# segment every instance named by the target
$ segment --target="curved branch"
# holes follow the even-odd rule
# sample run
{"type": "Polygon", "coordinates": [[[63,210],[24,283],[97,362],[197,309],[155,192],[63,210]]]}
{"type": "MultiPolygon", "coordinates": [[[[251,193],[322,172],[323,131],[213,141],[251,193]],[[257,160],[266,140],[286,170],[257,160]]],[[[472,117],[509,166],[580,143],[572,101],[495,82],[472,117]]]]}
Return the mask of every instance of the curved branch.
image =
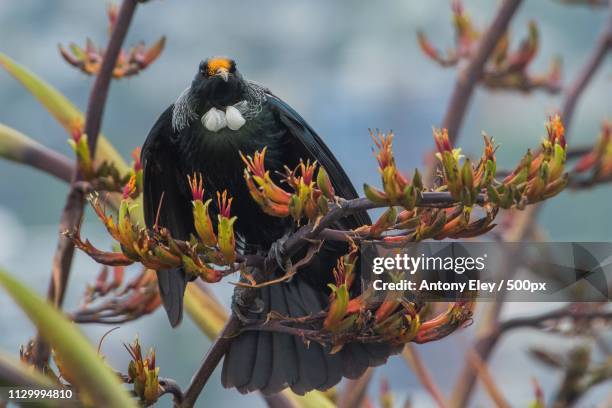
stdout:
{"type": "Polygon", "coordinates": [[[545,323],[549,321],[556,321],[567,318],[577,321],[584,320],[604,319],[612,322],[612,310],[597,310],[575,311],[568,307],[564,307],[559,309],[532,316],[518,317],[507,320],[501,323],[493,335],[498,337],[509,331],[520,328],[543,328],[545,323]]]}
{"type": "Polygon", "coordinates": [[[607,52],[612,46],[612,3],[608,11],[607,20],[601,33],[598,38],[596,47],[589,57],[586,63],[581,70],[577,78],[574,80],[565,93],[565,102],[562,111],[561,116],[566,128],[569,129],[572,120],[576,105],[581,95],[602,62],[607,52]]]}
{"type": "MultiPolygon", "coordinates": [[[[100,71],[95,81],[90,94],[84,128],[84,133],[88,134],[88,143],[91,152],[95,152],[98,137],[113,70],[128,29],[137,5],[137,0],[124,0],[119,11],[118,17],[106,50],[100,71]]],[[[74,245],[68,237],[61,235],[59,239],[52,266],[52,276],[49,284],[47,297],[59,308],[63,302],[65,290],[69,275],[74,253],[74,245]]],[[[75,168],[72,180],[73,182],[67,196],[60,223],[60,231],[72,230],[80,225],[83,216],[85,202],[83,192],[75,183],[81,180],[81,176],[75,168]]],[[[38,333],[34,355],[35,365],[40,368],[45,366],[49,358],[50,351],[48,346],[38,333]]]]}
{"type": "Polygon", "coordinates": [[[463,72],[459,72],[450,102],[442,123],[442,127],[447,129],[451,143],[455,141],[458,137],[459,130],[463,121],[471,96],[484,71],[484,66],[501,38],[506,31],[509,23],[521,3],[521,0],[505,0],[499,9],[494,20],[487,30],[484,34],[476,52],[463,72]]]}
{"type": "Polygon", "coordinates": [[[199,395],[213,372],[226,352],[233,338],[231,337],[240,327],[240,322],[238,318],[232,315],[226,324],[220,335],[215,340],[210,348],[197,372],[194,375],[191,382],[185,392],[183,400],[180,407],[187,408],[193,407],[199,395]]]}
{"type": "Polygon", "coordinates": [[[430,394],[439,408],[446,408],[448,405],[444,395],[434,381],[432,376],[420,357],[415,347],[411,344],[406,344],[402,353],[402,357],[405,359],[412,369],[412,370],[421,383],[430,394]]]}
{"type": "Polygon", "coordinates": [[[182,403],[183,399],[183,393],[179,385],[174,379],[168,378],[159,377],[158,381],[160,386],[161,386],[162,390],[159,395],[159,397],[166,394],[170,394],[173,396],[173,400],[175,405],[176,406],[182,403]]]}
{"type": "Polygon", "coordinates": [[[73,173],[73,162],[65,156],[41,144],[18,131],[10,127],[0,123],[0,157],[18,163],[30,166],[70,183],[73,173]]]}

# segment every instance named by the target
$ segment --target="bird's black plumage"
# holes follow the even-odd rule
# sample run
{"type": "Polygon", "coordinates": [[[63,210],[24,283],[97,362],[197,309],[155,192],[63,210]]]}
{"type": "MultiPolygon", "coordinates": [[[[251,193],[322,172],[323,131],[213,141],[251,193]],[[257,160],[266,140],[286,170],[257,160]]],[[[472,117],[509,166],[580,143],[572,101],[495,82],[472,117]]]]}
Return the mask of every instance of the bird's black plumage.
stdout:
{"type": "MultiPolygon", "coordinates": [[[[357,194],[345,172],[322,140],[297,112],[267,89],[243,79],[232,60],[220,57],[203,62],[189,89],[162,114],[150,132],[142,150],[142,160],[144,168],[144,204],[146,224],[150,227],[155,222],[159,208],[159,225],[168,228],[174,237],[185,239],[194,231],[187,176],[197,171],[203,175],[206,193],[210,197],[217,191],[227,190],[234,199],[231,212],[238,217],[235,228],[242,250],[248,252],[267,251],[275,241],[296,228],[290,219],[267,216],[250,196],[243,177],[244,166],[238,152],[249,155],[266,147],[265,165],[274,178],[286,166],[293,168],[302,160],[318,161],[327,171],[337,194],[347,199],[356,198],[357,194]],[[200,119],[211,110],[218,109],[222,112],[228,106],[237,106],[246,122],[234,131],[228,127],[211,130],[200,119]]],[[[277,392],[288,386],[300,394],[313,389],[325,389],[334,385],[343,377],[356,378],[368,367],[383,363],[393,350],[386,344],[350,344],[334,355],[316,343],[306,347],[301,340],[286,334],[259,332],[246,332],[235,338],[224,361],[222,380],[226,387],[235,387],[242,392],[261,390],[266,393],[277,392]]],[[[328,307],[328,283],[332,281],[331,271],[337,260],[347,250],[346,243],[326,242],[318,254],[293,280],[260,289],[259,297],[263,300],[263,310],[250,316],[261,318],[271,311],[292,316],[302,316],[320,311],[328,307]]],[[[160,290],[170,322],[174,327],[181,321],[183,293],[189,277],[180,269],[158,272],[160,290]]],[[[361,212],[340,220],[336,227],[346,229],[370,223],[367,213],[361,212]]]]}

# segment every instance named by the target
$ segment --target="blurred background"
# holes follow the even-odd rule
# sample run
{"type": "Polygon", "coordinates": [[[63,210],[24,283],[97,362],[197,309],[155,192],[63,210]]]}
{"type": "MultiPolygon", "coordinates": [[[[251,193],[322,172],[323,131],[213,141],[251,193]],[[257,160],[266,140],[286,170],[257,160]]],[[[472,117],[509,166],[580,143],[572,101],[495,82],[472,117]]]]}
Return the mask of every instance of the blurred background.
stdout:
{"type": "MultiPolygon", "coordinates": [[[[396,133],[395,151],[400,167],[408,171],[423,166],[423,157],[432,147],[431,127],[440,125],[455,80],[456,70],[440,68],[422,54],[416,40],[417,29],[424,29],[433,43],[443,50],[454,44],[449,1],[356,1],[296,0],[289,2],[262,0],[255,2],[237,1],[159,0],[139,8],[128,36],[127,46],[141,40],[151,43],[163,34],[168,40],[161,58],[137,77],[113,82],[102,129],[125,157],[141,144],[158,115],[188,86],[201,59],[219,54],[233,57],[245,77],[266,85],[303,115],[325,140],[357,186],[379,181],[367,128],[393,129],[396,133]]],[[[107,41],[106,1],[4,0],[0,2],[0,51],[26,66],[62,91],[84,111],[93,79],[67,66],[58,54],[57,44],[82,43],[87,35],[99,45],[107,41]]],[[[68,186],[34,170],[0,160],[0,264],[41,293],[45,294],[58,232],[57,227],[68,186]]],[[[538,92],[523,94],[477,90],[466,117],[459,142],[467,154],[479,155],[483,129],[500,144],[498,168],[506,168],[517,161],[528,147],[537,147],[543,134],[545,117],[561,106],[561,96],[538,92]]],[[[524,2],[512,24],[513,46],[526,35],[528,21],[535,18],[540,30],[540,49],[532,68],[535,73],[545,73],[552,57],[559,54],[563,61],[563,83],[574,78],[591,49],[606,15],[602,9],[567,6],[553,0],[524,2]]],[[[186,386],[210,343],[188,318],[178,329],[172,330],[162,309],[152,315],[124,326],[107,337],[102,349],[109,362],[118,369],[127,368],[128,356],[122,345],[138,336],[145,347],[155,345],[162,376],[171,377],[186,386]]],[[[612,222],[609,217],[612,188],[607,185],[582,193],[565,192],[548,203],[539,220],[551,241],[612,241],[612,222]]],[[[544,335],[518,331],[506,336],[491,359],[491,371],[513,405],[524,406],[534,398],[530,377],[537,377],[547,394],[553,392],[559,380],[554,372],[532,362],[526,354],[527,346],[556,343],[544,335]]],[[[0,121],[71,157],[66,133],[16,81],[0,70],[0,121]]],[[[610,81],[612,73],[609,56],[580,101],[572,127],[570,144],[594,143],[603,118],[611,118],[610,81]]],[[[417,348],[443,391],[449,392],[461,367],[473,327],[440,341],[417,348]]],[[[432,401],[401,357],[393,357],[385,367],[378,369],[371,388],[375,395],[382,375],[389,378],[392,391],[400,402],[408,396],[416,407],[430,406],[432,401]]],[[[34,333],[34,327],[5,294],[0,292],[0,350],[14,354],[34,333]]],[[[78,252],[67,294],[66,310],[77,308],[87,283],[94,280],[99,268],[78,252]]],[[[226,406],[241,403],[262,406],[264,401],[256,395],[246,396],[221,388],[218,369],[199,400],[226,406]]],[[[490,21],[498,2],[465,0],[465,7],[478,28],[490,21]]],[[[90,215],[83,231],[99,248],[111,244],[99,225],[90,215]]],[[[504,313],[514,315],[534,311],[534,304],[512,304],[504,313]]],[[[88,325],[83,328],[95,343],[109,327],[88,325]]],[[[602,386],[590,393],[583,403],[601,402],[607,394],[602,386]]],[[[231,287],[223,283],[214,289],[228,305],[231,287]]],[[[482,406],[491,403],[480,390],[471,404],[482,406]]],[[[166,396],[159,405],[171,404],[166,396]]]]}

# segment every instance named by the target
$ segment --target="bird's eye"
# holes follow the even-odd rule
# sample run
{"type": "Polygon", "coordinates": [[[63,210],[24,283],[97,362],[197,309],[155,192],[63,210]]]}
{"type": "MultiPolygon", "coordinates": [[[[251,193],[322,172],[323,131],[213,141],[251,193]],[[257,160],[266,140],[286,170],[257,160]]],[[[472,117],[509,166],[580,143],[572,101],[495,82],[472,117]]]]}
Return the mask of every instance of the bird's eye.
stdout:
{"type": "Polygon", "coordinates": [[[204,62],[202,62],[199,66],[199,74],[206,77],[208,68],[206,63],[204,62]]]}

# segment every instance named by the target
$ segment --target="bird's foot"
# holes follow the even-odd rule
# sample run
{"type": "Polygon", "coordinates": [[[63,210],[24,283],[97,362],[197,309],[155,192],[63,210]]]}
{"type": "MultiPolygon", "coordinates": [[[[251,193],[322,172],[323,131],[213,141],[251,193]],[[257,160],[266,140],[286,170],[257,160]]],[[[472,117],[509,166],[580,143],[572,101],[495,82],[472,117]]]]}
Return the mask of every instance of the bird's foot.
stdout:
{"type": "MultiPolygon", "coordinates": [[[[232,301],[231,306],[232,311],[237,318],[244,324],[252,323],[254,319],[250,319],[244,314],[244,310],[245,311],[258,314],[264,311],[264,303],[262,299],[258,298],[253,298],[251,294],[247,291],[237,290],[234,294],[232,301]]],[[[239,289],[244,289],[242,288],[236,288],[239,289]]]]}
{"type": "Polygon", "coordinates": [[[270,250],[270,254],[272,254],[278,266],[281,270],[286,271],[287,267],[290,266],[290,259],[287,260],[285,259],[286,253],[284,249],[284,244],[288,239],[291,233],[287,232],[280,238],[273,243],[272,244],[270,250]]]}

